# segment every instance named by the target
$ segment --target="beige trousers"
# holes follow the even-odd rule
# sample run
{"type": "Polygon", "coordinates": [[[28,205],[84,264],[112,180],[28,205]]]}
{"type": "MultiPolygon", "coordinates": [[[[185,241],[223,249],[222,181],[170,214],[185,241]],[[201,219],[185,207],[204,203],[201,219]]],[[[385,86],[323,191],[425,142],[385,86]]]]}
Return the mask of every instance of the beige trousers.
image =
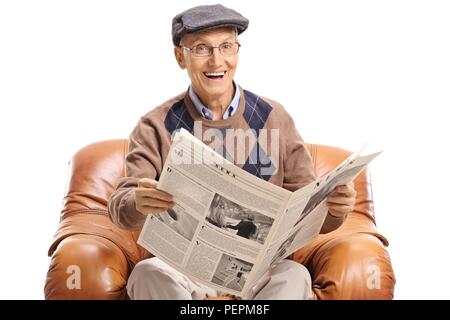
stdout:
{"type": "MultiPolygon", "coordinates": [[[[153,257],[142,261],[137,264],[130,275],[127,286],[127,291],[130,298],[134,300],[198,300],[203,299],[207,296],[218,296],[223,294],[216,290],[191,280],[156,257],[153,257]]],[[[249,295],[241,298],[248,300],[305,300],[312,299],[312,287],[310,274],[304,266],[291,260],[284,260],[265,274],[252,289],[249,295]]]]}

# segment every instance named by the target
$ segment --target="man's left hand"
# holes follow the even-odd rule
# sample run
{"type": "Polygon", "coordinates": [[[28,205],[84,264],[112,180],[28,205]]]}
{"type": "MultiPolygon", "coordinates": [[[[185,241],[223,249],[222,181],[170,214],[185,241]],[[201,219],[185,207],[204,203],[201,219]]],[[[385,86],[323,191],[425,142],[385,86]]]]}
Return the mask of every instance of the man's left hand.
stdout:
{"type": "Polygon", "coordinates": [[[337,186],[333,192],[328,196],[327,200],[327,204],[329,212],[332,216],[346,219],[344,218],[353,210],[356,200],[356,193],[353,182],[346,185],[337,186]]]}

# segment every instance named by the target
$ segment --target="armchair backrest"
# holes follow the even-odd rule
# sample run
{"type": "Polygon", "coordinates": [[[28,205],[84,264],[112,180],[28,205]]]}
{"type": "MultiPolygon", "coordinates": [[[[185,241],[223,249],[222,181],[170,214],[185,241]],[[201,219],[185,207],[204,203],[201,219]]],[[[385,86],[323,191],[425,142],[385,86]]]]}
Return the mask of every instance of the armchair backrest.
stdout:
{"type": "Polygon", "coordinates": [[[69,164],[69,174],[61,214],[62,220],[74,214],[81,213],[106,214],[108,198],[112,193],[118,180],[125,175],[125,157],[128,150],[128,140],[109,140],[95,143],[85,147],[80,150],[74,155],[69,164]]]}

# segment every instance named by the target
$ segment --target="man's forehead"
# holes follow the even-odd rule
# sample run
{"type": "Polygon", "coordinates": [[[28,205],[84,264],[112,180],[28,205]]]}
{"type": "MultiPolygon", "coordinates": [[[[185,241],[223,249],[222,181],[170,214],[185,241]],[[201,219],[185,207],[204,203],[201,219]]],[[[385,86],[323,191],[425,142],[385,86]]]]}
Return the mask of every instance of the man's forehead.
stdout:
{"type": "Polygon", "coordinates": [[[204,31],[192,33],[187,34],[182,37],[182,42],[208,41],[221,40],[234,39],[236,35],[236,32],[234,28],[219,28],[221,29],[217,29],[204,31]]]}

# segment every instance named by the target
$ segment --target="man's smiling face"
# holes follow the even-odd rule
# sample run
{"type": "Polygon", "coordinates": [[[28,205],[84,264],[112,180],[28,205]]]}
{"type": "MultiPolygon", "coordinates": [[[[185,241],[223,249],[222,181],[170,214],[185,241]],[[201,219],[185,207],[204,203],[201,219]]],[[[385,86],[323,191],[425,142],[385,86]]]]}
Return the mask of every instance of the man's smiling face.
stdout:
{"type": "Polygon", "coordinates": [[[226,42],[233,43],[236,41],[236,32],[234,28],[220,28],[203,32],[199,32],[185,35],[181,41],[181,47],[175,47],[175,55],[179,66],[183,69],[187,69],[194,91],[201,97],[207,97],[210,99],[220,99],[224,97],[232,97],[234,91],[233,84],[233,79],[238,62],[238,57],[239,53],[229,56],[223,56],[219,49],[215,48],[211,56],[201,57],[194,56],[192,52],[182,47],[190,48],[202,44],[208,46],[217,47],[226,42]]]}

